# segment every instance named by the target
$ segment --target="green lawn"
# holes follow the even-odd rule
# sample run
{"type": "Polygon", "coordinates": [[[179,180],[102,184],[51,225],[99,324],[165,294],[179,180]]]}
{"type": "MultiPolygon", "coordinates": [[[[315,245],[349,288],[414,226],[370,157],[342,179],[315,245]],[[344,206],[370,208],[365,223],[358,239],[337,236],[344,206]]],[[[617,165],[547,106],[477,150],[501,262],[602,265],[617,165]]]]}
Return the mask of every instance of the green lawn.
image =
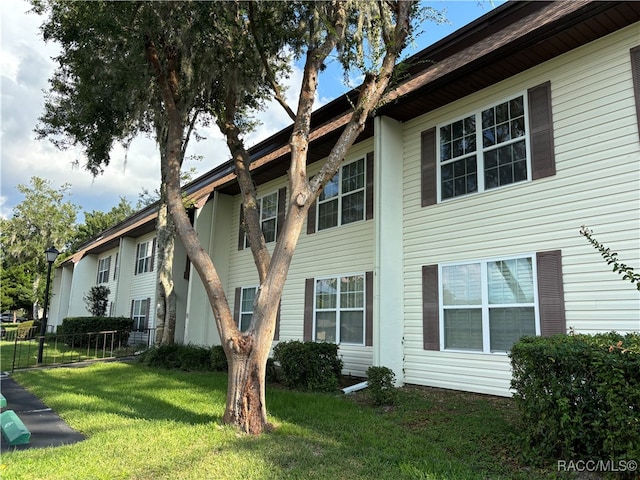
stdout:
{"type": "Polygon", "coordinates": [[[29,370],[15,373],[14,378],[39,396],[74,428],[89,437],[81,443],[60,447],[3,453],[0,475],[3,479],[264,479],[523,479],[556,478],[555,468],[546,471],[531,469],[518,463],[517,456],[509,446],[515,414],[512,402],[508,399],[414,387],[402,388],[396,408],[373,407],[367,404],[363,392],[350,396],[297,393],[272,385],[267,391],[267,405],[271,420],[276,427],[272,433],[252,438],[220,424],[225,399],[226,375],[215,373],[188,373],[153,369],[136,363],[96,363],[88,367],[29,370]]]}
{"type": "MultiPolygon", "coordinates": [[[[70,348],[61,341],[59,336],[50,336],[45,338],[42,363],[46,365],[75,362],[109,357],[130,355],[135,351],[133,347],[110,350],[110,345],[88,348],[70,348]]],[[[15,361],[15,369],[32,367],[37,365],[37,357],[39,346],[39,341],[37,336],[35,339],[14,341],[0,341],[0,368],[4,371],[11,371],[15,361]]]]}

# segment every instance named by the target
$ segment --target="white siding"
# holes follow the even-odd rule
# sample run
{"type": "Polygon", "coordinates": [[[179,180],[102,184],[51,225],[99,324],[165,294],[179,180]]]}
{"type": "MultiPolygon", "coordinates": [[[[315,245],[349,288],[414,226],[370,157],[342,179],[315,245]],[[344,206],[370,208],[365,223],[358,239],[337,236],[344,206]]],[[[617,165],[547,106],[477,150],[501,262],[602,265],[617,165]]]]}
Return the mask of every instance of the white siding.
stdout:
{"type": "Polygon", "coordinates": [[[93,255],[87,255],[80,260],[74,267],[73,272],[72,287],[70,291],[69,307],[67,316],[71,317],[86,316],[89,314],[84,298],[88,293],[91,286],[95,285],[96,279],[97,257],[93,255]]]}
{"type": "Polygon", "coordinates": [[[115,302],[117,295],[118,283],[116,277],[114,280],[114,270],[116,267],[116,256],[119,251],[119,247],[117,247],[101,254],[98,256],[98,260],[96,266],[96,270],[95,281],[97,281],[98,270],[100,262],[100,260],[110,257],[110,265],[108,275],[108,281],[100,284],[96,283],[96,285],[100,285],[109,288],[108,302],[107,307],[106,314],[109,315],[112,302],[114,303],[114,315],[115,313],[115,302]]]}
{"type": "MultiPolygon", "coordinates": [[[[153,260],[153,270],[146,272],[133,275],[129,293],[129,312],[124,316],[131,317],[131,304],[133,300],[139,300],[150,299],[149,317],[147,320],[147,328],[155,328],[155,308],[156,304],[155,299],[156,292],[157,266],[157,250],[153,253],[156,254],[153,260]]],[[[133,252],[133,262],[129,263],[122,263],[120,267],[124,270],[129,269],[132,273],[135,271],[136,249],[138,244],[147,241],[155,239],[155,231],[135,239],[135,246],[133,252]]]]}
{"type": "Polygon", "coordinates": [[[639,44],[638,26],[634,25],[457,102],[405,124],[404,190],[405,382],[508,396],[510,376],[509,358],[503,354],[489,355],[423,351],[422,339],[421,265],[559,249],[562,256],[567,326],[583,332],[640,330],[638,291],[610,270],[599,255],[578,232],[583,223],[593,229],[597,238],[618,253],[622,261],[634,266],[640,265],[639,232],[640,223],[639,208],[640,150],[630,69],[629,48],[639,44]],[[439,124],[551,80],[557,174],[552,177],[460,198],[422,209],[420,200],[420,132],[439,124]]]}
{"type": "MultiPolygon", "coordinates": [[[[372,271],[374,264],[374,237],[372,221],[361,221],[346,225],[319,231],[310,235],[306,235],[306,223],[303,228],[284,288],[281,305],[280,341],[303,340],[304,287],[306,278],[372,271]]],[[[241,199],[238,194],[233,200],[232,221],[229,243],[229,261],[228,282],[226,288],[228,301],[233,309],[234,288],[255,285],[259,282],[251,253],[249,249],[237,250],[241,199]]],[[[372,347],[340,346],[340,354],[344,362],[344,372],[357,376],[364,376],[367,368],[372,365],[372,347]]],[[[373,150],[373,141],[367,141],[352,147],[344,162],[364,156],[373,150]]],[[[287,185],[286,176],[259,186],[258,191],[259,196],[273,192],[287,185]]],[[[319,170],[321,161],[309,166],[308,172],[311,176],[319,170]]]]}

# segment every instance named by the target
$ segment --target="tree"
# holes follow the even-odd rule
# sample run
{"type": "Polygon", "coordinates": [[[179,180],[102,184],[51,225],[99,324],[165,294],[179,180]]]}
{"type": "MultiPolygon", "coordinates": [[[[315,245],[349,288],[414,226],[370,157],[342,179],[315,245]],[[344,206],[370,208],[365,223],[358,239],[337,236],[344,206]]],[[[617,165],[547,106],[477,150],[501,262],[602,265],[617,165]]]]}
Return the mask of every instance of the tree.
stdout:
{"type": "Polygon", "coordinates": [[[346,153],[363,129],[368,116],[380,103],[390,83],[396,63],[410,33],[417,3],[401,1],[267,2],[221,2],[199,3],[166,2],[113,4],[107,9],[103,3],[36,2],[36,12],[50,14],[43,29],[46,38],[61,42],[62,51],[43,119],[43,135],[58,134],[86,148],[88,169],[99,170],[108,164],[110,144],[153,125],[163,133],[156,136],[161,150],[161,174],[168,207],[187,254],[204,285],[229,364],[229,380],[224,421],[256,435],[268,427],[264,383],[266,363],[273,338],[277,308],[295,247],[309,208],[338,169],[346,153]],[[249,328],[243,334],[235,323],[220,278],[207,252],[203,248],[184,208],[180,187],[180,172],[186,144],[198,113],[214,121],[225,135],[241,190],[246,232],[260,283],[249,328]],[[273,98],[283,106],[294,122],[290,140],[291,160],[288,177],[290,195],[285,222],[271,256],[260,228],[255,188],[250,169],[250,158],[242,139],[254,121],[248,112],[263,106],[265,98],[273,98]],[[355,67],[364,71],[364,82],[350,98],[353,106],[340,136],[319,173],[309,180],[306,171],[312,109],[320,72],[330,55],[336,55],[346,70],[355,67]],[[304,60],[304,71],[297,108],[287,105],[283,96],[282,75],[287,73],[291,53],[304,60]],[[104,113],[103,90],[117,97],[104,113]],[[115,107],[132,104],[129,114],[115,107]],[[142,59],[148,68],[141,69],[142,59]]]}
{"type": "MultiPolygon", "coordinates": [[[[156,286],[156,329],[154,342],[155,346],[170,345],[175,342],[176,310],[176,298],[172,274],[173,270],[173,259],[175,247],[175,226],[169,213],[163,186],[152,194],[146,188],[139,196],[138,206],[140,207],[158,202],[158,215],[156,225],[158,253],[158,278],[156,286]]],[[[192,168],[188,171],[181,173],[181,181],[186,182],[191,180],[196,169],[192,168]]],[[[188,203],[187,199],[183,200],[188,203]]]]}
{"type": "Polygon", "coordinates": [[[134,210],[130,203],[124,197],[120,197],[120,201],[118,205],[114,207],[108,212],[94,210],[93,212],[84,212],[85,219],[84,223],[78,226],[75,237],[72,241],[70,247],[71,250],[77,250],[78,247],[95,237],[105,230],[114,226],[121,222],[134,213],[134,210]]]}
{"type": "Polygon", "coordinates": [[[88,294],[82,299],[84,300],[88,310],[92,316],[99,317],[103,317],[106,315],[108,303],[108,297],[110,293],[110,289],[107,286],[101,285],[91,287],[88,294]]]}
{"type": "Polygon", "coordinates": [[[2,260],[2,309],[14,310],[24,308],[30,317],[36,310],[36,306],[42,303],[44,295],[44,284],[42,280],[48,270],[44,251],[54,245],[63,252],[68,249],[68,245],[75,232],[75,223],[78,207],[65,199],[69,194],[69,184],[63,184],[58,190],[52,187],[51,182],[38,177],[32,177],[29,185],[20,184],[16,187],[24,196],[24,200],[14,208],[11,219],[0,219],[0,240],[2,260]]]}

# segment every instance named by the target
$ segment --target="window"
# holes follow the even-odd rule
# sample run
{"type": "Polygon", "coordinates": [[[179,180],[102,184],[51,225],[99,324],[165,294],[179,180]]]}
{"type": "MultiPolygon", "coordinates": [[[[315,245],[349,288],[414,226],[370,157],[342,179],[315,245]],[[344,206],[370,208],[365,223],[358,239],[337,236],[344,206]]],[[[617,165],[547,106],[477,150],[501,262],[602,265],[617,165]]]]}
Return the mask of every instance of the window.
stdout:
{"type": "Polygon", "coordinates": [[[315,279],[314,305],[315,321],[314,340],[319,341],[364,345],[365,341],[365,275],[352,275],[349,276],[315,279]]]}
{"type": "Polygon", "coordinates": [[[366,182],[365,167],[365,159],[363,158],[342,166],[333,178],[328,182],[318,198],[317,219],[318,230],[324,229],[359,221],[365,219],[365,186],[366,182]]]}
{"type": "MultiPolygon", "coordinates": [[[[276,240],[285,218],[286,200],[286,187],[282,187],[277,191],[259,198],[257,200],[260,224],[266,243],[272,242],[276,240]]],[[[238,250],[242,250],[249,247],[248,239],[245,232],[244,211],[241,205],[240,212],[240,224],[238,240],[238,250]]]]}
{"type": "MultiPolygon", "coordinates": [[[[276,240],[277,230],[278,208],[278,192],[272,192],[274,193],[262,197],[257,200],[258,206],[261,229],[266,243],[272,242],[276,240]]],[[[249,247],[247,236],[245,234],[245,242],[244,247],[247,248],[249,247]]]]}
{"type": "Polygon", "coordinates": [[[537,317],[535,274],[533,257],[527,256],[519,258],[491,260],[460,264],[443,265],[440,272],[441,320],[440,330],[443,334],[441,340],[443,349],[487,352],[507,352],[521,336],[540,334],[537,317]]]}
{"type": "Polygon", "coordinates": [[[135,273],[138,274],[153,271],[153,261],[154,249],[155,241],[148,241],[137,244],[136,262],[135,273]]]}
{"type": "Polygon", "coordinates": [[[521,95],[507,101],[482,110],[451,123],[438,127],[439,167],[438,171],[440,200],[445,200],[470,193],[479,192],[526,180],[531,178],[527,152],[527,118],[525,96],[521,95]]]}
{"type": "Polygon", "coordinates": [[[247,288],[242,288],[241,291],[240,307],[238,328],[243,332],[247,330],[250,324],[253,312],[253,306],[256,294],[257,288],[255,287],[249,287],[247,288]]]}
{"type": "Polygon", "coordinates": [[[146,330],[149,312],[150,303],[150,299],[148,298],[146,299],[132,300],[132,310],[131,317],[133,320],[133,331],[139,331],[146,330]]]}
{"type": "Polygon", "coordinates": [[[98,284],[103,283],[107,283],[109,280],[109,275],[111,256],[105,258],[99,259],[98,264],[98,269],[97,282],[98,284]]]}

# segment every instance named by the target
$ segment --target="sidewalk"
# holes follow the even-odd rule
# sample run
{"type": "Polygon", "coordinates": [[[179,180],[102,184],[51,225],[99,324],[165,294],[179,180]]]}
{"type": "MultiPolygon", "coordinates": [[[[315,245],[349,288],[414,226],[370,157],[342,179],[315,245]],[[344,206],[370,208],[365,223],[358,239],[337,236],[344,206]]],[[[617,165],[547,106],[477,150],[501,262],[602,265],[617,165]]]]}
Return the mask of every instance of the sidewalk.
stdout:
{"type": "Polygon", "coordinates": [[[10,446],[2,436],[0,451],[5,452],[9,450],[23,450],[31,448],[40,448],[50,446],[57,446],[79,442],[85,438],[82,434],[72,429],[50,408],[45,405],[35,396],[27,391],[18,384],[8,374],[0,373],[0,390],[7,400],[7,406],[1,410],[14,410],[31,434],[30,443],[24,445],[10,446]]]}

